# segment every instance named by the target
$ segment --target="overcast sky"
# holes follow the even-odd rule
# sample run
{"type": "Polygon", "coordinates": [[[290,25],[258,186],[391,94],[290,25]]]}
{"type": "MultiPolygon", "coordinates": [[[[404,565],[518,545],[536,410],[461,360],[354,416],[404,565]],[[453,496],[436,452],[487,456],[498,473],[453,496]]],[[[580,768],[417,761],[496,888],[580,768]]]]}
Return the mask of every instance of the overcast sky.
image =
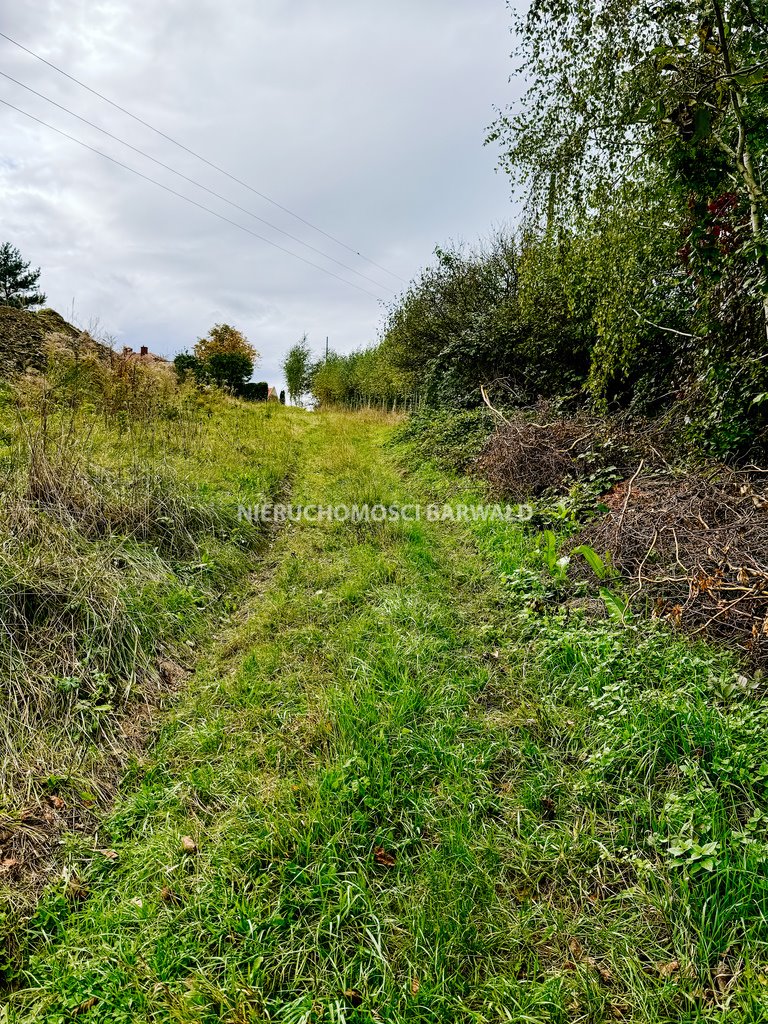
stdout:
{"type": "MultiPolygon", "coordinates": [[[[461,239],[472,241],[514,218],[508,183],[495,169],[497,153],[482,143],[496,105],[510,102],[510,19],[504,0],[170,0],[33,1],[5,7],[0,30],[406,281],[428,262],[435,245],[461,239]]],[[[236,324],[263,354],[256,378],[278,383],[283,354],[306,331],[319,353],[328,334],[333,348],[345,352],[375,340],[384,308],[404,284],[218,173],[0,37],[1,70],[366,276],[367,281],[170,173],[0,76],[0,97],[372,293],[359,291],[183,201],[0,104],[2,221],[0,234],[43,270],[41,281],[51,306],[87,325],[94,319],[121,345],[146,345],[169,357],[190,346],[217,321],[236,324]]]]}

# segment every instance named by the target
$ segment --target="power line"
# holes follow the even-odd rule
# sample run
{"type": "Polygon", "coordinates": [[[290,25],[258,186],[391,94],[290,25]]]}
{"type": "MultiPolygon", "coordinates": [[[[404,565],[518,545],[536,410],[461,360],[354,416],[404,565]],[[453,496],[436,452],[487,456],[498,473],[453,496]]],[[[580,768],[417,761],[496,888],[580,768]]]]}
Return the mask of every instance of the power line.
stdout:
{"type": "Polygon", "coordinates": [[[0,69],[0,75],[99,132],[166,170],[281,234],[375,286],[390,291],[385,285],[321,250],[217,192],[195,179],[186,175],[169,165],[84,117],[6,73],[0,69]]]}
{"type": "Polygon", "coordinates": [[[4,99],[0,98],[0,103],[69,140],[179,198],[223,221],[251,235],[310,266],[375,299],[381,301],[379,296],[292,251],[268,238],[204,205],[152,177],[93,147],[72,135],[54,126],[4,99]]]}
{"type": "Polygon", "coordinates": [[[269,203],[320,234],[401,282],[406,283],[403,278],[363,254],[358,250],[299,215],[199,153],[185,145],[103,94],[62,69],[0,30],[0,36],[52,69],[174,145],[269,203]]]}

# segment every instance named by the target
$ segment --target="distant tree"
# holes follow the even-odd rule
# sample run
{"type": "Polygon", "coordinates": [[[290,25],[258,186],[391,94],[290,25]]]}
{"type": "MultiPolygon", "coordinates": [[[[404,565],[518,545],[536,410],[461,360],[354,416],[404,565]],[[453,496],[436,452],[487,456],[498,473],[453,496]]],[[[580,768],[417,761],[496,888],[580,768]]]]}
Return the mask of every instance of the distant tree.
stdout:
{"type": "Polygon", "coordinates": [[[46,296],[37,290],[37,284],[41,273],[40,269],[30,271],[30,263],[24,261],[19,250],[7,242],[0,245],[0,304],[24,309],[42,305],[46,302],[46,296]]]}
{"type": "Polygon", "coordinates": [[[183,380],[190,376],[194,376],[198,380],[204,376],[204,369],[199,359],[195,356],[187,352],[177,354],[173,361],[174,368],[179,379],[183,380]]]}
{"type": "Polygon", "coordinates": [[[289,350],[283,362],[282,367],[291,401],[295,404],[300,402],[303,394],[310,390],[311,368],[311,354],[307,336],[305,333],[301,340],[289,350]]]}
{"type": "Polygon", "coordinates": [[[244,352],[221,352],[212,354],[204,362],[205,369],[210,378],[220,386],[228,388],[236,394],[240,393],[253,372],[253,362],[244,352]]]}
{"type": "Polygon", "coordinates": [[[212,356],[238,354],[242,355],[248,358],[253,366],[258,362],[259,354],[255,348],[240,331],[228,324],[216,324],[205,337],[198,339],[194,347],[194,354],[201,362],[206,363],[212,356]]]}
{"type": "Polygon", "coordinates": [[[260,355],[240,331],[228,324],[216,324],[204,338],[199,338],[194,347],[194,357],[198,362],[205,376],[220,386],[228,388],[238,395],[250,378],[260,355]]]}
{"type": "Polygon", "coordinates": [[[328,406],[343,404],[352,397],[351,376],[351,367],[349,358],[330,351],[326,357],[313,365],[311,376],[311,383],[312,392],[319,405],[328,406]]]}
{"type": "Polygon", "coordinates": [[[279,396],[279,400],[281,404],[285,405],[286,403],[286,395],[285,390],[281,390],[279,396]]]}

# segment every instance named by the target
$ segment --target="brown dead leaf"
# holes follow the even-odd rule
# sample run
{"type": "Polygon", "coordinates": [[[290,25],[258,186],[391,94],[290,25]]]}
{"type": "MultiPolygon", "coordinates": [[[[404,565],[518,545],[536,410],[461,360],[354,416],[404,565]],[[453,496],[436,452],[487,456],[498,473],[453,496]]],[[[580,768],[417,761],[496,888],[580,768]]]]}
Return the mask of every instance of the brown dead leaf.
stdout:
{"type": "Polygon", "coordinates": [[[596,970],[601,980],[605,984],[610,984],[613,980],[613,976],[611,970],[604,965],[600,964],[591,957],[589,957],[588,962],[591,967],[596,970]]]}
{"type": "Polygon", "coordinates": [[[739,963],[732,967],[725,956],[718,964],[714,975],[714,979],[718,990],[721,995],[725,995],[732,988],[741,972],[741,964],[739,963]]]}
{"type": "Polygon", "coordinates": [[[678,960],[673,960],[666,963],[659,963],[657,966],[657,970],[662,977],[669,977],[678,972],[680,968],[680,964],[678,960]]]}
{"type": "Polygon", "coordinates": [[[51,795],[49,798],[52,807],[57,810],[62,810],[66,808],[66,803],[63,798],[57,795],[51,795]]]}
{"type": "Polygon", "coordinates": [[[556,805],[554,800],[548,797],[546,797],[541,800],[541,811],[543,820],[550,821],[555,818],[556,805]]]}
{"type": "Polygon", "coordinates": [[[20,863],[17,859],[13,858],[6,858],[0,861],[0,873],[5,873],[9,872],[20,863]]]}
{"type": "Polygon", "coordinates": [[[109,849],[99,849],[96,851],[107,859],[113,861],[118,859],[118,855],[117,851],[109,849]]]}
{"type": "Polygon", "coordinates": [[[160,895],[162,900],[167,903],[175,904],[179,904],[181,900],[180,896],[168,886],[164,885],[161,889],[160,895]]]}
{"type": "Polygon", "coordinates": [[[77,877],[72,876],[67,883],[67,894],[68,898],[77,901],[83,900],[89,895],[88,890],[80,881],[77,877]]]}
{"type": "Polygon", "coordinates": [[[415,976],[411,978],[410,986],[410,990],[412,995],[417,995],[420,989],[420,980],[415,976]]]}
{"type": "Polygon", "coordinates": [[[612,973],[608,967],[600,963],[593,957],[585,953],[584,949],[578,939],[574,937],[569,940],[568,947],[574,958],[577,962],[581,962],[597,972],[604,984],[608,984],[613,981],[613,977],[612,973]]]}
{"type": "Polygon", "coordinates": [[[180,844],[182,851],[185,853],[191,854],[196,852],[198,848],[196,842],[191,836],[186,835],[181,838],[180,844]]]}
{"type": "Polygon", "coordinates": [[[359,990],[351,988],[353,989],[347,989],[343,991],[343,995],[352,1006],[356,1007],[362,1004],[363,997],[359,990]]]}
{"type": "Polygon", "coordinates": [[[98,1003],[98,998],[94,996],[86,1000],[70,1012],[74,1015],[78,1015],[86,1013],[98,1003]]]}
{"type": "Polygon", "coordinates": [[[379,864],[388,867],[393,867],[396,862],[396,858],[394,854],[385,850],[384,848],[379,846],[374,849],[374,859],[379,864]]]}

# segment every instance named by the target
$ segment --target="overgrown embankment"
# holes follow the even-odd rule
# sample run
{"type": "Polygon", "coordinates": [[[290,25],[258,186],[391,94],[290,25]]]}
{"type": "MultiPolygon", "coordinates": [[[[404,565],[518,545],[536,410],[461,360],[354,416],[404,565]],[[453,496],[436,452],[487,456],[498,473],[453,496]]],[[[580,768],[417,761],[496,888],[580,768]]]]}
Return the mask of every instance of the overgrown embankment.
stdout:
{"type": "Polygon", "coordinates": [[[3,626],[0,638],[0,671],[4,680],[0,702],[0,883],[6,903],[4,935],[12,934],[18,914],[28,912],[42,883],[60,866],[60,839],[68,830],[94,835],[101,814],[111,803],[126,762],[156,728],[159,711],[178,690],[208,638],[238,607],[250,573],[258,567],[264,532],[238,519],[238,505],[273,499],[285,489],[296,466],[302,421],[285,410],[237,403],[217,393],[179,384],[169,367],[107,359],[90,337],[74,330],[46,339],[43,368],[12,376],[0,393],[0,457],[3,473],[0,495],[0,598],[3,626]]]}
{"type": "Polygon", "coordinates": [[[6,379],[29,370],[43,370],[47,363],[47,340],[52,335],[59,335],[71,341],[78,338],[82,333],[52,309],[46,309],[35,312],[6,305],[0,305],[0,378],[6,379]]]}

